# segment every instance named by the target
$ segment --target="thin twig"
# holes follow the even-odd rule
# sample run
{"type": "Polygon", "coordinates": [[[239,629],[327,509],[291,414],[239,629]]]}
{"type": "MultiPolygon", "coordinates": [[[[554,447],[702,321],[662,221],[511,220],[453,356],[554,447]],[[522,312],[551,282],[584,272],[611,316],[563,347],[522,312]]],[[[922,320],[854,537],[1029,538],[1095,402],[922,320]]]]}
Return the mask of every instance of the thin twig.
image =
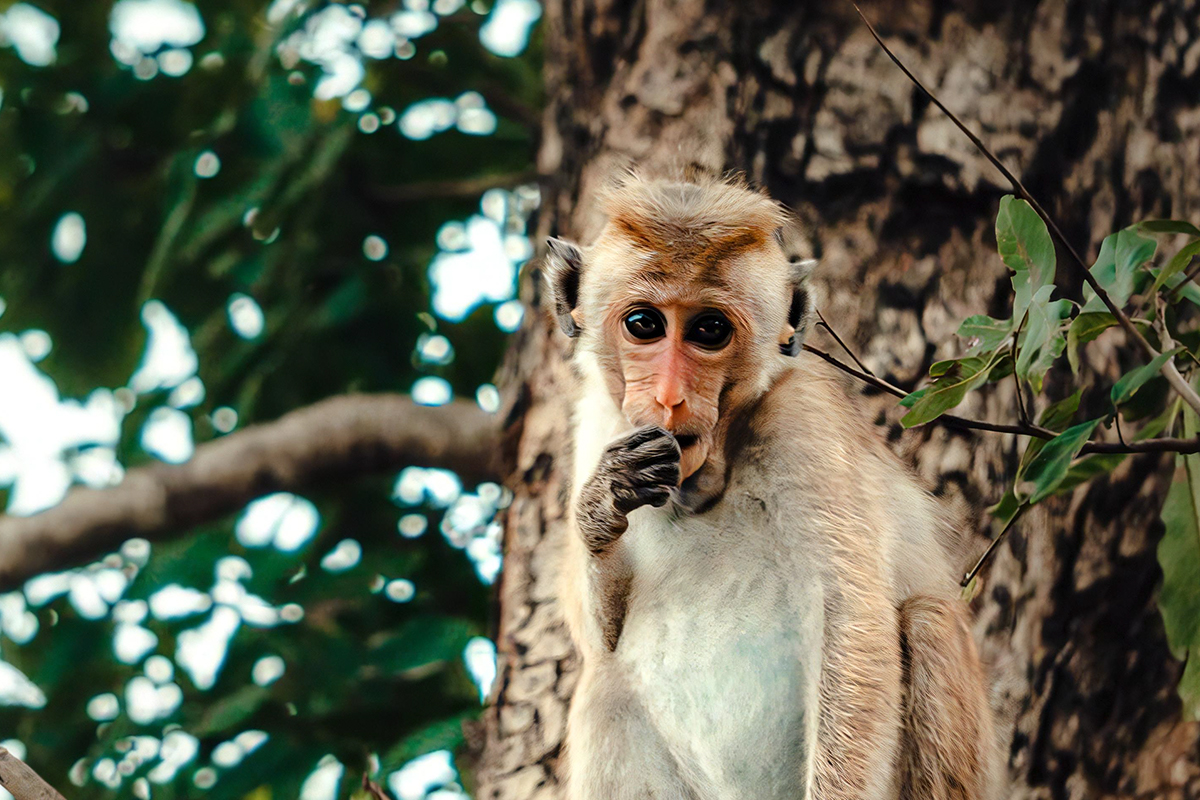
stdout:
{"type": "Polygon", "coordinates": [[[1172,303],[1179,298],[1178,296],[1183,290],[1200,272],[1200,258],[1192,257],[1196,259],[1196,263],[1189,268],[1182,279],[1168,295],[1172,303]]]}
{"type": "Polygon", "coordinates": [[[960,582],[960,586],[964,587],[974,580],[1002,542],[1003,542],[1012,526],[1021,517],[1028,506],[1021,506],[1015,513],[991,542],[972,568],[967,572],[960,582]]]}
{"type": "Polygon", "coordinates": [[[1119,411],[1115,415],[1115,428],[1119,440],[1122,445],[1126,445],[1121,426],[1121,419],[1119,411]]]}
{"type": "Polygon", "coordinates": [[[826,320],[819,309],[816,312],[821,324],[843,350],[855,363],[861,371],[869,375],[874,375],[846,344],[826,320]]]}
{"type": "MultiPolygon", "coordinates": [[[[1087,264],[1067,239],[1058,226],[1018,178],[1003,165],[1000,161],[968,127],[935,96],[900,60],[885,43],[860,8],[852,1],[852,5],[874,38],[889,57],[900,69],[970,140],[981,153],[1000,171],[1013,187],[1017,194],[1027,201],[1066,250],[1079,269],[1082,279],[1088,284],[1125,331],[1138,345],[1151,360],[1160,354],[1141,333],[1122,309],[1118,307],[1092,274],[1087,264]]],[[[1161,372],[1178,394],[1195,410],[1200,414],[1200,396],[1181,375],[1171,359],[1161,367],[1161,372]]]]}
{"type": "MultiPolygon", "coordinates": [[[[933,420],[949,426],[995,432],[1035,436],[1039,438],[1050,439],[1057,435],[1052,431],[1032,425],[1013,425],[969,419],[948,414],[943,414],[933,420]]],[[[805,343],[803,348],[834,366],[868,384],[900,398],[906,397],[908,393],[877,376],[861,372],[823,351],[805,343]]]]}
{"type": "Polygon", "coordinates": [[[1022,317],[1022,318],[1014,335],[1013,340],[1012,357],[1014,362],[1013,376],[1016,390],[1016,394],[1019,418],[1023,424],[1030,424],[1030,418],[1026,411],[1023,396],[1023,392],[1019,376],[1015,367],[1018,355],[1018,346],[1019,336],[1025,322],[1028,318],[1028,310],[1022,317]]]}

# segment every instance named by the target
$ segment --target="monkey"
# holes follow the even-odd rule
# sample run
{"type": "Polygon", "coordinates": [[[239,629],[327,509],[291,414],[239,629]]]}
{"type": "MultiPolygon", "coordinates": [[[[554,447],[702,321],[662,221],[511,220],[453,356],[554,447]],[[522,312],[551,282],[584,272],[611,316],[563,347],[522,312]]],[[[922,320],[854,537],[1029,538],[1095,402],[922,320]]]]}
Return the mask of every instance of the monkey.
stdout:
{"type": "Polygon", "coordinates": [[[542,271],[578,384],[572,412],[572,463],[559,597],[582,666],[568,715],[564,754],[567,800],[988,800],[996,795],[996,757],[985,679],[952,573],[948,514],[883,442],[831,367],[801,348],[814,318],[810,278],[815,262],[794,256],[782,232],[792,225],[784,208],[738,179],[647,175],[631,171],[600,193],[605,226],[589,246],[551,238],[542,271]]]}

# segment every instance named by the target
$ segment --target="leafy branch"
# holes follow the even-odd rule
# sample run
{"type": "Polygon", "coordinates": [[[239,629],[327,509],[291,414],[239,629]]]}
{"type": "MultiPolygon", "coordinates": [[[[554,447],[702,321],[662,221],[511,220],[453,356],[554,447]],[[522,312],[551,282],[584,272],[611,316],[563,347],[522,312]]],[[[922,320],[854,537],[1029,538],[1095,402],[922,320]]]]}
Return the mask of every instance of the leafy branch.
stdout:
{"type": "MultiPolygon", "coordinates": [[[[852,4],[871,34],[889,57],[902,71],[970,140],[975,146],[1005,177],[1019,196],[1028,203],[1067,251],[1083,279],[1132,340],[1153,360],[1160,354],[1138,329],[1130,318],[1112,298],[1089,269],[1085,262],[1055,222],[1018,178],[1006,168],[994,153],[908,69],[884,42],[857,4],[852,4]]],[[[1172,387],[1196,412],[1200,414],[1200,396],[1185,380],[1172,361],[1168,360],[1161,365],[1161,371],[1172,387]]]]}
{"type": "MultiPolygon", "coordinates": [[[[1200,288],[1193,281],[1200,273],[1200,228],[1186,220],[1146,220],[1105,237],[1094,264],[1089,267],[1042,206],[997,156],[898,59],[855,3],[851,2],[873,37],[909,80],[957,126],[1011,185],[1015,194],[1001,198],[996,221],[997,249],[1011,273],[1013,312],[1007,320],[978,315],[963,320],[956,334],[968,344],[965,356],[935,363],[929,368],[930,384],[900,398],[909,410],[901,421],[907,428],[936,421],[960,427],[1015,433],[1028,438],[1012,484],[991,511],[999,531],[961,582],[968,592],[1015,522],[1031,507],[1117,468],[1130,453],[1175,453],[1176,471],[1161,512],[1165,533],[1158,549],[1164,579],[1157,599],[1173,654],[1187,663],[1178,689],[1188,718],[1200,719],[1200,656],[1200,619],[1200,396],[1193,387],[1200,363],[1200,331],[1194,323],[1200,303],[1200,288]],[[1147,361],[1122,375],[1109,389],[1107,403],[1097,403],[1093,392],[1086,407],[1089,417],[1077,422],[1084,388],[1079,383],[1081,348],[1111,327],[1120,327],[1147,361]],[[969,392],[1012,375],[1016,387],[1019,424],[981,423],[948,414],[969,392]],[[1043,387],[1043,378],[1065,351],[1076,385],[1070,396],[1048,404],[1033,424],[1029,415],[1043,387]],[[1081,303],[1065,298],[1055,299],[1056,239],[1084,281],[1081,303]],[[1166,264],[1154,262],[1159,243],[1156,237],[1187,238],[1166,264]],[[1115,428],[1116,442],[1093,440],[1098,428],[1115,428]],[[1121,421],[1143,421],[1140,428],[1128,436],[1121,421]],[[1025,387],[1032,389],[1033,401],[1025,400],[1025,387]],[[1179,426],[1182,439],[1169,435],[1179,426]]],[[[861,372],[815,350],[821,357],[870,384],[898,396],[904,392],[870,373],[855,357],[861,372]]],[[[822,318],[822,323],[844,349],[845,345],[822,318]]]]}

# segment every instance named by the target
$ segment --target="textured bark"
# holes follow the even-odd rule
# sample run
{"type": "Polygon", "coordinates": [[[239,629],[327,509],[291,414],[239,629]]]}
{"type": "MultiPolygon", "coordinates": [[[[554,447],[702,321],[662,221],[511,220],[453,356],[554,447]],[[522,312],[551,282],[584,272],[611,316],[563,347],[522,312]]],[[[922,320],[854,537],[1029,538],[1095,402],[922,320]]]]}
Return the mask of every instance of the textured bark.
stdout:
{"type": "Polygon", "coordinates": [[[0,748],[0,786],[8,791],[15,800],[64,800],[63,796],[50,786],[27,765],[3,748],[0,748]]]}
{"type": "MultiPolygon", "coordinates": [[[[1003,180],[887,60],[846,3],[673,0],[547,0],[546,9],[548,105],[539,168],[551,188],[541,229],[586,240],[597,228],[590,196],[611,168],[631,161],[694,164],[710,170],[740,169],[794,209],[809,227],[825,313],[873,369],[906,388],[913,387],[933,360],[958,354],[956,323],[971,313],[1003,314],[1010,303],[1006,271],[994,251],[993,219],[1003,180]]],[[[1013,798],[1200,798],[1200,761],[1195,724],[1184,722],[1174,688],[1181,666],[1169,655],[1154,598],[1160,575],[1155,553],[1168,462],[1159,456],[1136,456],[1109,478],[1035,510],[1001,548],[978,599],[976,634],[992,667],[1013,798]]],[[[903,60],[1017,172],[1081,250],[1093,256],[1103,235],[1142,217],[1171,215],[1200,222],[1200,2],[1121,2],[880,0],[863,6],[903,60]]],[[[522,400],[501,600],[500,675],[483,729],[478,798],[556,798],[564,723],[577,662],[554,602],[553,554],[563,535],[566,423],[564,351],[545,314],[533,314],[512,352],[507,376],[522,400]]],[[[986,506],[997,498],[1019,455],[1014,436],[930,429],[901,433],[892,399],[865,393],[889,439],[935,489],[963,508],[976,553],[987,543],[986,506]]],[[[1087,348],[1091,377],[1113,380],[1138,357],[1113,330],[1087,348]]],[[[1010,422],[1016,411],[1011,383],[973,395],[961,409],[967,416],[1010,422]]],[[[1078,283],[1065,263],[1058,273],[1068,295],[1078,298],[1078,283]]],[[[536,306],[541,298],[531,280],[525,297],[536,306]]],[[[1098,413],[1104,400],[1098,391],[1088,401],[1098,413]]]]}

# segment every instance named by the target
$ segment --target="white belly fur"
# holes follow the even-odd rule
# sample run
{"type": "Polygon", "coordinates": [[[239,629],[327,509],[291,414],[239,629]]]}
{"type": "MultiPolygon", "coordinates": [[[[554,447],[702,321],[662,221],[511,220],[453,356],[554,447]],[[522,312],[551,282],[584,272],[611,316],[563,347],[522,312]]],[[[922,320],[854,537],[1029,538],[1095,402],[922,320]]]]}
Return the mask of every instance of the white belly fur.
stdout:
{"type": "Polygon", "coordinates": [[[794,553],[778,548],[784,537],[770,535],[770,515],[757,500],[728,497],[701,526],[692,518],[684,542],[666,510],[647,508],[634,512],[622,541],[633,568],[633,585],[624,630],[614,656],[694,791],[705,800],[786,799],[809,796],[802,788],[810,782],[816,733],[823,616],[819,576],[796,580],[808,571],[794,553]]]}

